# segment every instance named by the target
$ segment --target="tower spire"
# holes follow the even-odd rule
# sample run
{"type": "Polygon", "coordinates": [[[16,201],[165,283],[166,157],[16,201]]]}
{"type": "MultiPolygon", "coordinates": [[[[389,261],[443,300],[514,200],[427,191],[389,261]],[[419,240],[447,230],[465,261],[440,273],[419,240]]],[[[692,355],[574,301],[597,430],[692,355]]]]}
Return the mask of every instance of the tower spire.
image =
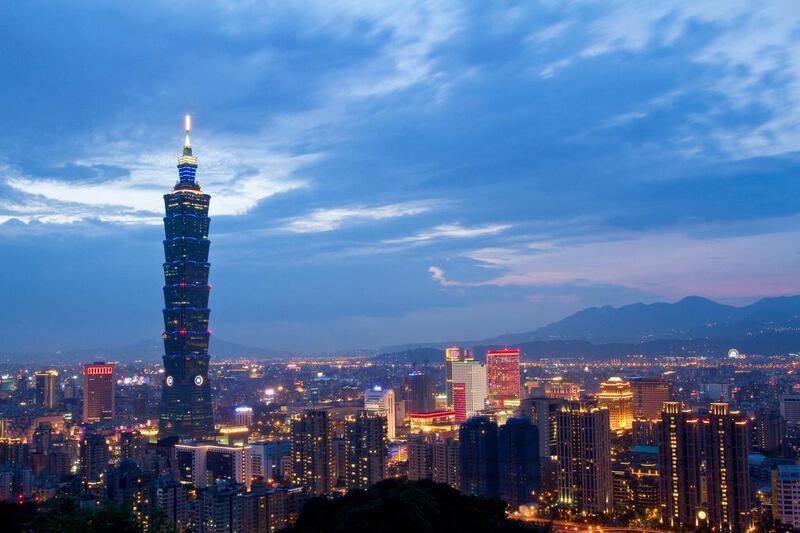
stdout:
{"type": "Polygon", "coordinates": [[[184,121],[185,127],[185,139],[183,149],[183,155],[192,156],[192,150],[190,137],[191,125],[191,116],[187,114],[184,121]]]}

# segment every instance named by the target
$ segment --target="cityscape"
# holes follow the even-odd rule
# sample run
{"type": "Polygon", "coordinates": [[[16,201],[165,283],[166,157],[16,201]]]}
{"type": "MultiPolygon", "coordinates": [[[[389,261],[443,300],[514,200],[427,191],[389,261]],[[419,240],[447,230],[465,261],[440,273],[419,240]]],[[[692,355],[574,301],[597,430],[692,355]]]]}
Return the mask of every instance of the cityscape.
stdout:
{"type": "Polygon", "coordinates": [[[365,532],[800,533],[800,289],[796,246],[798,141],[800,12],[792,3],[688,5],[584,2],[470,7],[440,1],[376,7],[363,2],[257,3],[230,0],[202,6],[144,2],[141,8],[83,5],[41,13],[24,5],[0,8],[8,36],[8,115],[0,123],[19,138],[0,137],[0,279],[6,300],[0,324],[0,528],[8,532],[273,533],[365,532]],[[33,65],[65,82],[63,91],[33,91],[33,65]],[[28,131],[16,114],[31,93],[30,118],[40,129],[28,131]],[[62,48],[51,29],[74,15],[62,48]]]}

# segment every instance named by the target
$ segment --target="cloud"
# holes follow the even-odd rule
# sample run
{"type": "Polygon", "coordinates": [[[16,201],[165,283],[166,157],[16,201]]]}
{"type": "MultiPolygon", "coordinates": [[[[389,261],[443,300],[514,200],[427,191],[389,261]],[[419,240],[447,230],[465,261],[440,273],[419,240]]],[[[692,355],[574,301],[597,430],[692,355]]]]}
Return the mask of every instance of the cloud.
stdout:
{"type": "Polygon", "coordinates": [[[288,219],[284,226],[285,230],[292,233],[315,233],[332,231],[341,228],[349,223],[372,220],[376,221],[421,214],[430,211],[437,203],[433,201],[419,201],[373,206],[366,205],[336,208],[318,209],[305,215],[288,219]]]}
{"type": "MultiPolygon", "coordinates": [[[[174,153],[152,152],[134,156],[129,154],[140,152],[138,147],[126,145],[124,151],[116,143],[98,150],[100,155],[68,163],[84,169],[87,175],[91,175],[94,168],[111,167],[125,169],[126,176],[100,181],[85,179],[36,178],[23,176],[17,171],[6,168],[5,184],[16,193],[15,199],[0,206],[0,215],[27,222],[33,220],[50,223],[69,223],[90,219],[113,223],[129,223],[160,224],[163,210],[163,196],[177,179],[174,153]],[[174,173],[170,178],[170,168],[174,173]]],[[[299,169],[320,159],[320,153],[291,156],[280,154],[264,154],[255,149],[251,151],[239,146],[216,145],[212,143],[199,149],[200,163],[197,179],[205,191],[212,196],[210,215],[241,215],[247,213],[262,201],[275,195],[306,187],[307,181],[294,175],[299,169]]]]}
{"type": "MultiPolygon", "coordinates": [[[[545,286],[581,283],[616,285],[643,290],[664,296],[679,297],[689,294],[699,294],[721,298],[740,298],[799,293],[800,286],[795,273],[798,251],[796,245],[800,232],[792,231],[760,235],[691,237],[688,233],[674,232],[634,235],[598,242],[561,243],[544,247],[487,247],[463,254],[481,266],[500,271],[500,275],[481,283],[500,286],[545,286]]],[[[451,285],[458,281],[446,280],[451,285]]]]}
{"type": "Polygon", "coordinates": [[[422,231],[410,236],[396,239],[391,239],[383,241],[386,244],[404,244],[423,243],[443,239],[463,239],[495,235],[512,227],[508,224],[492,224],[480,226],[466,227],[458,223],[438,225],[428,230],[422,231]]]}

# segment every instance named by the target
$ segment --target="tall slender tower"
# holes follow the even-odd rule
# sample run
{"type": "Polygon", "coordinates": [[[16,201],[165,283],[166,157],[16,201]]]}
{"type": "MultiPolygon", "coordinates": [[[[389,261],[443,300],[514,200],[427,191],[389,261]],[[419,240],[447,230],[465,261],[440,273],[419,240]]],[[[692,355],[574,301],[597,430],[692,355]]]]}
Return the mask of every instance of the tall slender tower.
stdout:
{"type": "Polygon", "coordinates": [[[178,159],[179,180],[170,193],[164,195],[166,214],[164,218],[165,234],[164,292],[165,306],[163,312],[165,329],[163,335],[165,348],[164,363],[164,376],[159,433],[160,437],[178,436],[184,438],[196,438],[213,435],[214,427],[208,371],[209,361],[208,347],[210,333],[208,329],[209,313],[208,302],[210,286],[208,280],[210,265],[208,261],[209,245],[208,234],[210,221],[208,215],[210,196],[204,193],[195,181],[197,158],[193,156],[190,138],[190,117],[186,115],[185,124],[186,135],[182,155],[178,159]]]}

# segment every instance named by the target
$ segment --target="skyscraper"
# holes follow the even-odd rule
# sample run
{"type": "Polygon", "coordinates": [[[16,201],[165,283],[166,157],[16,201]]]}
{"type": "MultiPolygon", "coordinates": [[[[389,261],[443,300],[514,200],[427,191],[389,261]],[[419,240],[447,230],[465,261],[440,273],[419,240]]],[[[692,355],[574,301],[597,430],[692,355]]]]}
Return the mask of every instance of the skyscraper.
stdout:
{"type": "Polygon", "coordinates": [[[447,405],[448,409],[452,409],[454,404],[453,393],[453,382],[452,365],[456,362],[463,361],[463,353],[460,347],[455,346],[445,348],[445,378],[447,405]]]}
{"type": "Polygon", "coordinates": [[[692,529],[699,525],[698,516],[701,492],[700,466],[701,462],[700,421],[688,410],[684,410],[679,402],[666,402],[663,406],[661,420],[657,425],[656,436],[659,452],[659,461],[660,497],[663,523],[672,529],[692,529]]]}
{"type": "Polygon", "coordinates": [[[87,423],[113,420],[115,412],[114,375],[114,366],[110,364],[100,362],[85,365],[84,372],[83,422],[87,423]]]}
{"type": "Polygon", "coordinates": [[[49,409],[54,409],[56,400],[56,389],[58,374],[56,370],[49,370],[45,371],[38,371],[34,373],[35,381],[35,401],[36,405],[49,409]]]}
{"type": "Polygon", "coordinates": [[[294,484],[303,486],[316,495],[326,494],[330,492],[333,486],[332,443],[332,431],[329,414],[326,410],[308,410],[292,417],[291,425],[292,480],[294,484]]]}
{"type": "Polygon", "coordinates": [[[772,470],[772,510],[773,518],[785,525],[791,526],[795,530],[800,530],[800,465],[779,465],[776,470],[772,470]]]}
{"type": "Polygon", "coordinates": [[[386,417],[387,423],[387,434],[390,441],[396,439],[396,416],[395,397],[393,388],[384,390],[380,387],[375,387],[372,389],[365,391],[364,408],[369,411],[382,413],[386,417]]]}
{"type": "Polygon", "coordinates": [[[459,431],[460,485],[461,493],[478,496],[497,497],[499,488],[497,456],[497,442],[498,429],[497,424],[490,421],[488,417],[473,417],[461,426],[459,431]]]}
{"type": "Polygon", "coordinates": [[[477,412],[485,408],[488,394],[487,387],[487,370],[485,365],[477,361],[472,360],[452,363],[452,384],[454,388],[454,397],[453,401],[456,412],[456,421],[461,422],[477,414],[477,412]],[[456,404],[456,398],[455,387],[460,384],[463,384],[463,409],[459,398],[458,406],[456,404]]]}
{"type": "Polygon", "coordinates": [[[209,313],[208,302],[210,287],[208,280],[210,265],[208,261],[209,243],[208,236],[210,220],[208,214],[210,196],[204,193],[195,181],[197,158],[193,156],[190,138],[190,120],[187,115],[185,140],[182,156],[178,158],[179,179],[171,193],[164,195],[166,214],[164,218],[165,236],[164,291],[164,377],[159,428],[160,436],[200,437],[212,435],[214,431],[210,384],[208,378],[209,313]]]}
{"type": "Polygon", "coordinates": [[[608,409],[584,406],[577,402],[571,402],[560,410],[557,415],[558,441],[557,445],[558,465],[558,496],[559,503],[576,511],[597,514],[610,513],[613,509],[613,486],[611,464],[610,427],[608,409]]]}
{"type": "Polygon", "coordinates": [[[511,418],[504,425],[499,428],[498,439],[498,464],[500,497],[510,504],[512,509],[516,509],[520,506],[534,501],[541,490],[541,475],[539,455],[539,438],[537,428],[525,417],[511,418]]]}
{"type": "Polygon", "coordinates": [[[611,377],[607,381],[600,384],[600,391],[597,396],[598,406],[608,408],[610,419],[610,430],[617,431],[631,429],[633,418],[633,394],[630,383],[618,377],[611,377]]]}
{"type": "Polygon", "coordinates": [[[435,401],[435,389],[433,381],[429,373],[418,370],[413,370],[407,374],[404,380],[404,392],[406,403],[406,413],[428,413],[436,410],[435,401]]]}
{"type": "Polygon", "coordinates": [[[517,405],[521,397],[520,368],[520,349],[516,348],[504,349],[487,351],[487,383],[489,400],[494,404],[500,407],[505,407],[507,403],[517,405]]]}
{"type": "Polygon", "coordinates": [[[345,428],[345,481],[348,488],[366,489],[387,477],[387,457],[388,447],[387,422],[384,414],[365,410],[358,413],[354,419],[347,422],[345,428]]]}
{"type": "Polygon", "coordinates": [[[662,403],[672,401],[672,384],[657,377],[637,377],[630,380],[633,396],[633,417],[638,419],[655,420],[661,419],[662,403]]]}
{"type": "Polygon", "coordinates": [[[708,489],[708,520],[723,533],[740,533],[746,531],[752,522],[750,495],[750,483],[748,454],[750,445],[747,419],[740,416],[739,412],[730,410],[728,403],[710,403],[709,418],[704,421],[705,442],[704,442],[708,489]]]}

